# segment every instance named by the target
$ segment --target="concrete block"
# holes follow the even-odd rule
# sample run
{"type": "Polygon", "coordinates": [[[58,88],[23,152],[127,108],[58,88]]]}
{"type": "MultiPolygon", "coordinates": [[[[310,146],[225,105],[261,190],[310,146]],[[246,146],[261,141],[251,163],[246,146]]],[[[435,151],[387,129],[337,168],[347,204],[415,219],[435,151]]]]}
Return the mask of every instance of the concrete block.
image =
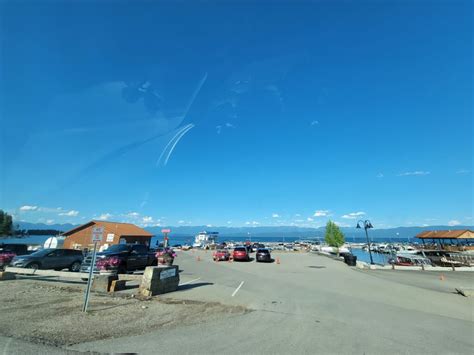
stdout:
{"type": "Polygon", "coordinates": [[[112,280],[109,292],[113,292],[125,290],[126,288],[126,280],[112,280]]]}
{"type": "Polygon", "coordinates": [[[169,292],[177,291],[179,283],[179,269],[177,265],[172,266],[168,266],[164,267],[160,266],[151,267],[147,267],[142,278],[141,284],[139,289],[139,293],[144,296],[148,297],[169,292]]]}
{"type": "Polygon", "coordinates": [[[16,275],[14,273],[8,272],[0,272],[0,281],[12,280],[16,279],[16,275]]]}
{"type": "Polygon", "coordinates": [[[91,291],[96,292],[109,292],[113,280],[118,280],[118,276],[116,275],[94,275],[93,281],[91,287],[91,291]]]}

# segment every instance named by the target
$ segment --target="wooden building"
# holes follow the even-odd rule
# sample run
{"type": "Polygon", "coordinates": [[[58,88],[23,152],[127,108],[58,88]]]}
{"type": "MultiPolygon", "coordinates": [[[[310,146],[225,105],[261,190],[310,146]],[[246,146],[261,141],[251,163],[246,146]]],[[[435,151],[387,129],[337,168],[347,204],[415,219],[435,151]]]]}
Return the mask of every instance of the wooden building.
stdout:
{"type": "Polygon", "coordinates": [[[62,234],[66,237],[64,244],[64,248],[73,249],[89,249],[93,248],[92,237],[92,229],[95,227],[103,227],[104,231],[103,235],[102,242],[98,243],[98,247],[106,248],[107,247],[114,244],[125,243],[134,243],[150,245],[150,241],[153,235],[141,228],[133,224],[93,220],[87,223],[72,229],[62,234]]]}
{"type": "Polygon", "coordinates": [[[467,229],[461,230],[454,230],[426,231],[422,232],[415,237],[419,238],[422,241],[424,248],[434,249],[438,249],[455,251],[474,250],[474,231],[467,229]]]}

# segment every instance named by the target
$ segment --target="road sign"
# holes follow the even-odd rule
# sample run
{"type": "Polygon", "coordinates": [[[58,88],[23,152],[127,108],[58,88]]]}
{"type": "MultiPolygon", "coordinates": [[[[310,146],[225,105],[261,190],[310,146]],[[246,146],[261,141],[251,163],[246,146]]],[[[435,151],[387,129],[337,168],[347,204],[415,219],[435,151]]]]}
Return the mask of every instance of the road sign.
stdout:
{"type": "Polygon", "coordinates": [[[96,263],[97,243],[101,242],[103,237],[104,229],[103,227],[94,227],[92,230],[92,241],[94,244],[94,248],[93,250],[91,263],[89,269],[89,274],[88,281],[85,293],[85,298],[83,307],[82,311],[87,312],[88,305],[90,296],[90,291],[94,275],[93,273],[96,263]]]}
{"type": "Polygon", "coordinates": [[[103,227],[94,227],[92,230],[92,241],[93,243],[100,242],[102,241],[104,229],[103,227]]]}

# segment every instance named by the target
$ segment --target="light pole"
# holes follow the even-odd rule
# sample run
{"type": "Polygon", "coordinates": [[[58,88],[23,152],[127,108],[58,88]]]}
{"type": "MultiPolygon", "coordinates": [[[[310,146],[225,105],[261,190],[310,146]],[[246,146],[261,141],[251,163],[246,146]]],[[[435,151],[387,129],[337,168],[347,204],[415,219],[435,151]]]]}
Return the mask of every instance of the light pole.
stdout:
{"type": "Polygon", "coordinates": [[[356,227],[357,229],[361,229],[361,222],[363,225],[363,227],[365,230],[366,237],[367,241],[370,260],[372,266],[374,264],[371,252],[371,248],[367,230],[371,228],[373,228],[373,226],[369,220],[364,220],[366,221],[359,220],[356,227]]]}

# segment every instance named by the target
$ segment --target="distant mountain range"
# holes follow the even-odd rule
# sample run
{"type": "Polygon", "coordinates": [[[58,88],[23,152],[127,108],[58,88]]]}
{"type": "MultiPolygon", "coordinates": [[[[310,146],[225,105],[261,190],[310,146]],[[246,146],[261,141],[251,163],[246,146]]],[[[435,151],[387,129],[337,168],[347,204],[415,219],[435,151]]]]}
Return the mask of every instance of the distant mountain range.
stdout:
{"type": "MultiPolygon", "coordinates": [[[[267,238],[272,237],[276,240],[287,238],[288,240],[293,239],[324,238],[325,227],[313,228],[286,226],[236,227],[218,227],[196,226],[171,226],[163,227],[146,227],[144,229],[155,235],[160,235],[163,228],[171,228],[171,235],[182,237],[191,237],[202,231],[208,231],[219,232],[221,237],[230,239],[234,237],[242,237],[247,235],[249,238],[254,237],[263,237],[267,238]]],[[[413,227],[400,227],[384,229],[371,229],[369,232],[371,238],[399,238],[403,239],[412,238],[423,231],[432,230],[474,229],[474,226],[441,226],[413,227]]],[[[35,230],[42,229],[66,231],[78,226],[73,224],[46,224],[40,223],[18,222],[20,229],[27,229],[35,230]]],[[[353,238],[359,238],[365,236],[364,230],[353,228],[355,227],[342,227],[341,229],[349,241],[353,238]]]]}

